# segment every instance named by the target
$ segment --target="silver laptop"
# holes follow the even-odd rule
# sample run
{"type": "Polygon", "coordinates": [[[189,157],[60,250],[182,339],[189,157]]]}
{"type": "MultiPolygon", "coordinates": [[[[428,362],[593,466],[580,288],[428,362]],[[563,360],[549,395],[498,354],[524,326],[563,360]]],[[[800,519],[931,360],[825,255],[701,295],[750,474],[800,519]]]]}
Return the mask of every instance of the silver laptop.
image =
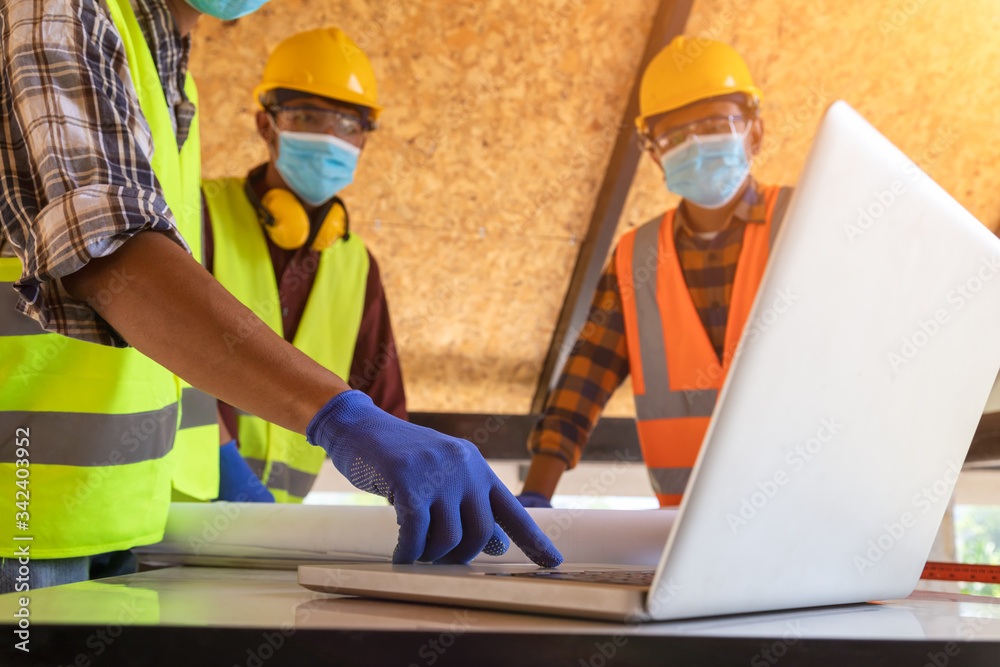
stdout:
{"type": "Polygon", "coordinates": [[[598,574],[570,563],[554,570],[482,564],[484,556],[469,566],[363,564],[300,567],[299,583],[308,588],[334,593],[602,619],[662,620],[840,604],[907,597],[918,581],[1000,364],[1000,241],[843,101],[835,103],[825,113],[778,236],[736,357],[722,391],[680,509],[656,571],[634,572],[616,568],[598,574]]]}

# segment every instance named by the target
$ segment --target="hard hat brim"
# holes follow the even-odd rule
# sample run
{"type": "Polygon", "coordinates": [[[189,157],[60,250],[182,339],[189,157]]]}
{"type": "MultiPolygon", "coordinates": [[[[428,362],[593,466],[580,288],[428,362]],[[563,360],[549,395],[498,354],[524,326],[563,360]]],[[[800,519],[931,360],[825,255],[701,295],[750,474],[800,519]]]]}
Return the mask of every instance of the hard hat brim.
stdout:
{"type": "Polygon", "coordinates": [[[743,93],[753,99],[757,105],[764,98],[761,92],[756,86],[742,86],[738,87],[715,87],[692,91],[682,96],[678,97],[674,103],[660,107],[655,107],[636,117],[635,122],[637,130],[641,133],[647,132],[646,121],[650,118],[683,108],[692,104],[736,93],[743,93]]]}
{"type": "Polygon", "coordinates": [[[349,103],[366,108],[371,110],[371,120],[376,121],[383,109],[381,105],[373,104],[369,98],[344,88],[334,87],[313,86],[309,87],[303,86],[299,83],[275,81],[270,82],[256,86],[253,91],[253,98],[259,108],[264,109],[261,99],[268,91],[279,89],[296,90],[311,95],[349,103]]]}

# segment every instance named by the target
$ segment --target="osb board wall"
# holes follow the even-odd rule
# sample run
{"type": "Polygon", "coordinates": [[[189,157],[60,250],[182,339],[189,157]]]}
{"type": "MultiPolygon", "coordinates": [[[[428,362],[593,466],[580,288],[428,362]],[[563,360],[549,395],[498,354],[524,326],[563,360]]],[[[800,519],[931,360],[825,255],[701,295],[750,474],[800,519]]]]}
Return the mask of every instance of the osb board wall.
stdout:
{"type": "MultiPolygon", "coordinates": [[[[1000,66],[1000,5],[994,0],[900,0],[885,2],[858,0],[696,0],[685,34],[716,39],[732,44],[742,54],[764,95],[763,116],[766,124],[764,149],[755,162],[755,175],[765,183],[793,184],[804,162],[813,133],[824,108],[835,99],[845,99],[987,226],[996,231],[1000,225],[1000,173],[995,166],[1000,134],[997,112],[1000,107],[1000,66]]],[[[662,173],[651,160],[643,159],[618,229],[618,235],[676,204],[663,186],[662,173]]],[[[606,414],[627,415],[635,414],[627,382],[609,403],[606,414]]]]}
{"type": "Polygon", "coordinates": [[[273,0],[257,13],[228,24],[204,17],[195,31],[191,68],[200,86],[205,177],[240,175],[267,156],[254,128],[251,90],[258,81],[268,52],[285,37],[313,27],[338,25],[370,56],[379,84],[379,99],[386,109],[362,156],[355,183],[343,192],[351,213],[353,230],[361,234],[380,263],[397,338],[411,410],[527,412],[589,214],[608,160],[656,6],[654,0],[573,0],[458,2],[443,0],[364,2],[357,0],[273,0]]]}

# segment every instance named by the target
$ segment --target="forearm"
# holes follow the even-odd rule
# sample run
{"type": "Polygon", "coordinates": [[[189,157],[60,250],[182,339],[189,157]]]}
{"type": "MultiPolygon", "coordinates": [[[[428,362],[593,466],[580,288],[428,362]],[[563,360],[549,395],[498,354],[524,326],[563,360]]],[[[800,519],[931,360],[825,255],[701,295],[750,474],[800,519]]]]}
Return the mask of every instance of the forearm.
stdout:
{"type": "Polygon", "coordinates": [[[129,344],[200,389],[235,406],[295,432],[304,433],[311,418],[333,396],[348,389],[347,384],[283,340],[207,273],[195,260],[173,241],[155,231],[138,233],[109,256],[92,260],[83,268],[62,280],[71,295],[87,301],[129,344]]]}
{"type": "Polygon", "coordinates": [[[533,456],[524,490],[551,497],[563,471],[575,466],[607,402],[629,373],[628,354],[621,305],[621,297],[613,260],[604,270],[594,295],[587,323],[580,332],[555,388],[546,401],[544,416],[531,434],[528,447],[533,456]]]}
{"type": "Polygon", "coordinates": [[[559,480],[567,468],[567,463],[558,457],[546,454],[535,454],[532,459],[522,492],[532,492],[541,494],[548,498],[552,498],[559,480]]]}

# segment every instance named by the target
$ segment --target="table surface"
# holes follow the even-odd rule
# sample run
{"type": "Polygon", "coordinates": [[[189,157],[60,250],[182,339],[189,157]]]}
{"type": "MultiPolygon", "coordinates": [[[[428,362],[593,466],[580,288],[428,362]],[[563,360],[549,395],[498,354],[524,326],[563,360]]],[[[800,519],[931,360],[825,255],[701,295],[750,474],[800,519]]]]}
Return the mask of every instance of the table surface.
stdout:
{"type": "MultiPolygon", "coordinates": [[[[1000,665],[1000,599],[922,592],[898,601],[648,624],[621,624],[419,604],[386,602],[313,592],[297,586],[295,571],[178,567],[33,591],[29,593],[30,654],[14,649],[10,631],[1,631],[0,664],[89,665],[239,665],[243,666],[347,664],[390,665],[544,664],[549,665],[664,664],[664,656],[677,656],[678,664],[823,665],[1000,665]]],[[[23,594],[0,595],[0,624],[14,625],[23,594]]]]}

